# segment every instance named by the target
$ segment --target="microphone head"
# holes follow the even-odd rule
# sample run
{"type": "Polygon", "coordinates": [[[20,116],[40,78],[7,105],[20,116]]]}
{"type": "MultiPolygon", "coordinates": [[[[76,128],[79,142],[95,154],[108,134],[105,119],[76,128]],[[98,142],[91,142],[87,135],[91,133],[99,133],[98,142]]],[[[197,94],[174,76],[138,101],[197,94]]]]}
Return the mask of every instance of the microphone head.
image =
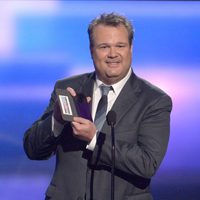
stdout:
{"type": "Polygon", "coordinates": [[[108,125],[112,125],[111,126],[115,125],[116,121],[116,112],[112,110],[110,110],[107,115],[107,121],[108,125]]]}

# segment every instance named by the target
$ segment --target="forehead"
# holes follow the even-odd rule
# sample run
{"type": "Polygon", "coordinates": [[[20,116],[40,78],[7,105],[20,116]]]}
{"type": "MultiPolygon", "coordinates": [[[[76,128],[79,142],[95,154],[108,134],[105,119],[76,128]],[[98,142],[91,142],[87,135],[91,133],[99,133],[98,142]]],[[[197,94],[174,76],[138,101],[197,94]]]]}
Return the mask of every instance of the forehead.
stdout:
{"type": "Polygon", "coordinates": [[[95,27],[93,31],[93,37],[94,41],[101,40],[107,40],[105,41],[114,40],[121,40],[125,42],[129,41],[128,40],[128,32],[124,25],[112,26],[104,25],[100,24],[95,27]]]}

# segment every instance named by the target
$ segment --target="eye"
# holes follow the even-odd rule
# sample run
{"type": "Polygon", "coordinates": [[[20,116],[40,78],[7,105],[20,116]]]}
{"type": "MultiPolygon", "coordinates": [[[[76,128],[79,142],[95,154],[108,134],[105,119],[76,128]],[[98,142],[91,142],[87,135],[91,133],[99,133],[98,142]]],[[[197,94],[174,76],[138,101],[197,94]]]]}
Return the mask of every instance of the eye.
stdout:
{"type": "Polygon", "coordinates": [[[105,49],[109,47],[105,45],[98,47],[101,49],[105,49]]]}
{"type": "Polygon", "coordinates": [[[119,44],[118,46],[117,44],[117,48],[124,48],[126,46],[123,44],[119,44]]]}

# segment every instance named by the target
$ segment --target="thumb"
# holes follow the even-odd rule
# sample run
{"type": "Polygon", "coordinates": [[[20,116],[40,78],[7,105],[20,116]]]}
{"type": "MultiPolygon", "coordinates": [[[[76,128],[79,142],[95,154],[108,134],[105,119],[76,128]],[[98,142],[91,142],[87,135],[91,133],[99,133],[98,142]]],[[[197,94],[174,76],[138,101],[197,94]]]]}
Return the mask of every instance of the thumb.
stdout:
{"type": "Polygon", "coordinates": [[[91,97],[86,97],[87,101],[87,103],[90,103],[92,99],[91,97]]]}
{"type": "Polygon", "coordinates": [[[76,97],[76,93],[74,89],[70,87],[67,87],[68,92],[74,97],[75,95],[76,97]]]}

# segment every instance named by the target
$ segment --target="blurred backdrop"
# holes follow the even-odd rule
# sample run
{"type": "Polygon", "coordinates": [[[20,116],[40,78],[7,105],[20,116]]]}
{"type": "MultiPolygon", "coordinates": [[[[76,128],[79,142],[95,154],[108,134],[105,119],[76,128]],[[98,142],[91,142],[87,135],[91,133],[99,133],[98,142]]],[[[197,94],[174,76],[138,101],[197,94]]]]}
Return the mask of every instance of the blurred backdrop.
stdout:
{"type": "Polygon", "coordinates": [[[173,98],[173,110],[171,120],[171,135],[167,154],[158,172],[152,181],[152,190],[156,200],[198,200],[200,195],[200,131],[199,127],[200,121],[200,18],[200,2],[182,1],[102,1],[16,1],[0,0],[0,7],[0,195],[0,199],[5,200],[17,199],[24,200],[42,200],[54,169],[54,158],[47,161],[32,161],[27,158],[23,150],[23,134],[42,113],[47,105],[56,80],[69,76],[93,70],[89,49],[87,30],[88,23],[97,15],[103,12],[118,12],[126,16],[133,22],[135,29],[135,35],[132,67],[136,74],[155,84],[167,92],[173,98]]]}

